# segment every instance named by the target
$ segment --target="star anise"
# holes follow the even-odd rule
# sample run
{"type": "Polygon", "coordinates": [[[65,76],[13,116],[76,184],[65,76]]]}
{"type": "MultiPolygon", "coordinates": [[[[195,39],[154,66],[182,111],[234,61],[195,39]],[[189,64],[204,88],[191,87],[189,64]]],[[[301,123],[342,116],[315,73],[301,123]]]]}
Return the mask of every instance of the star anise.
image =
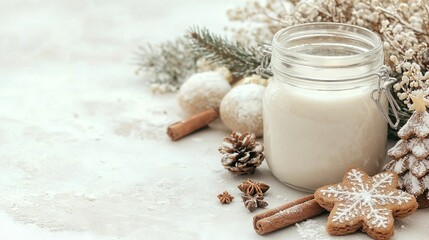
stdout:
{"type": "Polygon", "coordinates": [[[227,191],[225,191],[217,196],[219,200],[222,204],[229,204],[234,198],[234,197],[230,195],[227,191]]]}
{"type": "Polygon", "coordinates": [[[269,186],[266,184],[249,179],[242,181],[244,182],[237,187],[241,190],[241,191],[247,195],[252,196],[256,195],[257,194],[263,196],[265,192],[269,189],[269,186]]]}
{"type": "Polygon", "coordinates": [[[264,208],[269,205],[268,204],[265,200],[264,202],[264,197],[259,195],[252,196],[246,195],[241,197],[243,198],[242,199],[246,208],[251,212],[252,212],[257,208],[264,208]]]}

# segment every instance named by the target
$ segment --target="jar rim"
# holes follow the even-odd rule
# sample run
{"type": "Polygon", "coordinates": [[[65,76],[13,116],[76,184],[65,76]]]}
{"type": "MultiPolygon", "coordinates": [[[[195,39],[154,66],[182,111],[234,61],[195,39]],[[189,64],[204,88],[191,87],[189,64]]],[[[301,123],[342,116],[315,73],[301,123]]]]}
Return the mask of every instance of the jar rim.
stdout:
{"type": "Polygon", "coordinates": [[[368,29],[354,25],[339,23],[309,23],[296,25],[282,29],[275,34],[272,41],[271,69],[274,75],[316,82],[325,83],[363,81],[363,78],[372,79],[372,76],[377,75],[384,61],[383,45],[380,36],[368,29]]]}
{"type": "Polygon", "coordinates": [[[321,60],[343,60],[360,59],[364,57],[373,55],[380,51],[382,47],[382,41],[380,37],[374,32],[366,28],[354,25],[341,23],[319,22],[314,23],[309,23],[299,24],[292,26],[287,27],[280,30],[274,35],[272,42],[273,46],[278,49],[283,53],[293,55],[297,57],[318,59],[321,60]],[[293,51],[279,43],[280,38],[289,33],[292,33],[298,30],[299,31],[307,30],[311,29],[312,30],[316,29],[320,30],[325,29],[337,29],[342,27],[356,30],[357,34],[359,32],[363,35],[365,35],[374,40],[373,44],[374,44],[373,48],[372,48],[367,51],[363,51],[359,53],[351,55],[331,56],[316,55],[293,51]]]}

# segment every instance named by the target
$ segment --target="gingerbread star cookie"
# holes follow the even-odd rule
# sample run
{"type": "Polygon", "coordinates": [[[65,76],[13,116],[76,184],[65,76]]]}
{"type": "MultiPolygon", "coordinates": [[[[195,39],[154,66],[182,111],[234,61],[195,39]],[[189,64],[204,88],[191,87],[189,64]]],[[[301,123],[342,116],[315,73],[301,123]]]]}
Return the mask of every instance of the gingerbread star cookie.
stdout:
{"type": "Polygon", "coordinates": [[[396,173],[388,171],[380,173],[370,178],[364,171],[354,168],[348,171],[343,178],[343,182],[337,184],[324,186],[318,189],[314,194],[315,198],[319,205],[331,212],[330,213],[327,224],[327,231],[333,235],[343,235],[354,232],[361,228],[365,232],[371,237],[375,239],[388,239],[393,235],[394,231],[393,227],[394,217],[400,218],[405,217],[415,212],[418,206],[415,197],[407,193],[397,189],[398,182],[396,173]]]}

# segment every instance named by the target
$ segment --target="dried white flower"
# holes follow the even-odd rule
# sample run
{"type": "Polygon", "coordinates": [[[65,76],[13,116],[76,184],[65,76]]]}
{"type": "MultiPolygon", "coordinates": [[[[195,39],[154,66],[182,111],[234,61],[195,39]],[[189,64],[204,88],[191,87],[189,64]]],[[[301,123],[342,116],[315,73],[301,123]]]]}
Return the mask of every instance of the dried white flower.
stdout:
{"type": "Polygon", "coordinates": [[[385,63],[389,70],[390,75],[398,79],[398,83],[394,85],[394,91],[398,97],[405,105],[410,103],[409,94],[416,89],[422,89],[428,92],[429,66],[429,1],[417,0],[339,0],[335,1],[329,0],[265,0],[265,5],[258,0],[247,2],[246,7],[232,10],[228,14],[231,20],[240,21],[247,23],[237,33],[250,39],[246,42],[270,42],[273,34],[282,28],[302,23],[317,22],[336,22],[353,24],[365,27],[379,33],[382,38],[385,52],[385,63]],[[249,23],[253,24],[258,30],[249,34],[249,23]]]}

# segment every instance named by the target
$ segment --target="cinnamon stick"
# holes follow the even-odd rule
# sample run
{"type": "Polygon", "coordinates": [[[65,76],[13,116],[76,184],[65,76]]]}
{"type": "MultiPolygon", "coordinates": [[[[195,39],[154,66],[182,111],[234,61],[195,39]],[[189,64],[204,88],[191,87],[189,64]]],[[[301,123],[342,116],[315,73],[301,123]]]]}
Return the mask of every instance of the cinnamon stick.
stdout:
{"type": "Polygon", "coordinates": [[[325,209],[319,206],[315,200],[313,195],[309,195],[278,207],[259,214],[253,217],[253,225],[255,230],[258,234],[263,235],[280,229],[296,223],[310,218],[318,215],[325,212],[325,209]]]}
{"type": "Polygon", "coordinates": [[[206,126],[213,121],[219,116],[218,111],[214,109],[208,109],[193,116],[185,120],[177,122],[167,127],[167,133],[173,142],[178,140],[206,126]]]}

